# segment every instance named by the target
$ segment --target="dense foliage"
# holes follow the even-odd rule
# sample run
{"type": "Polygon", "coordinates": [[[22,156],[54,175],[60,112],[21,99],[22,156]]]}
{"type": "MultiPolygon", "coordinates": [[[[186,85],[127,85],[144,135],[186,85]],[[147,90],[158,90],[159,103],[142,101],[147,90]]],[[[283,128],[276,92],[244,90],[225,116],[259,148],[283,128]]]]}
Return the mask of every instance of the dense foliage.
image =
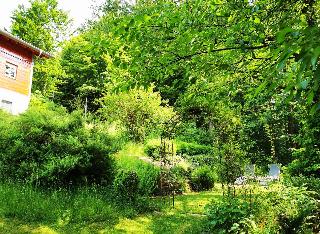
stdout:
{"type": "Polygon", "coordinates": [[[57,0],[29,0],[30,7],[26,7],[22,4],[13,12],[11,30],[13,34],[26,41],[48,52],[51,52],[57,49],[58,43],[62,41],[67,35],[68,31],[68,25],[70,22],[68,14],[59,8],[57,0]]]}
{"type": "Polygon", "coordinates": [[[129,155],[123,155],[117,159],[118,169],[121,170],[125,170],[125,172],[129,172],[136,173],[136,174],[138,178],[138,188],[135,192],[143,196],[149,196],[157,193],[158,191],[158,185],[160,174],[160,168],[143,161],[129,155]]]}
{"type": "Polygon", "coordinates": [[[116,195],[120,201],[134,202],[138,194],[139,182],[139,178],[136,172],[132,171],[126,171],[122,170],[120,171],[119,171],[114,181],[113,187],[116,195]]]}
{"type": "MultiPolygon", "coordinates": [[[[85,107],[88,111],[113,119],[119,118],[129,131],[133,138],[143,139],[147,131],[146,126],[157,128],[159,116],[144,112],[163,113],[157,106],[167,102],[180,115],[184,129],[180,131],[181,139],[188,142],[210,145],[222,152],[225,145],[238,145],[248,160],[263,167],[270,163],[290,164],[289,168],[292,174],[319,175],[318,130],[317,92],[318,46],[315,39],[317,35],[319,3],[315,1],[295,1],[290,8],[291,1],[215,1],[182,1],[178,4],[172,1],[162,1],[140,1],[133,6],[119,4],[115,1],[108,1],[101,8],[97,20],[91,22],[63,48],[61,55],[57,58],[60,68],[54,67],[52,77],[59,77],[54,90],[54,100],[72,110],[85,107]],[[154,99],[154,103],[148,99],[135,99],[138,91],[141,87],[153,87],[161,96],[163,101],[154,99]]],[[[152,96],[150,90],[146,88],[146,95],[152,96]]]]}
{"type": "MultiPolygon", "coordinates": [[[[30,7],[26,7],[22,4],[13,12],[11,30],[12,34],[28,42],[46,52],[51,53],[58,50],[64,40],[69,36],[70,30],[70,24],[71,22],[69,18],[68,13],[59,8],[57,0],[29,0],[30,7]]],[[[42,60],[35,57],[34,60],[33,87],[33,91],[40,90],[45,96],[52,97],[57,90],[57,86],[60,82],[61,78],[64,74],[60,64],[59,59],[42,60]]]]}
{"type": "Polygon", "coordinates": [[[111,137],[97,127],[86,125],[82,117],[81,113],[75,112],[71,114],[66,113],[65,108],[57,107],[51,103],[40,104],[40,103],[34,103],[27,112],[20,116],[15,118],[10,118],[5,114],[1,112],[1,120],[0,127],[1,131],[0,138],[0,168],[1,178],[28,182],[38,185],[57,186],[83,185],[95,183],[100,184],[109,184],[112,182],[115,168],[114,161],[110,154],[116,150],[111,137]]]}
{"type": "Polygon", "coordinates": [[[169,107],[166,103],[162,101],[159,93],[152,92],[152,88],[147,91],[140,89],[136,90],[132,90],[127,93],[113,94],[107,94],[101,99],[102,105],[100,109],[101,116],[109,121],[114,122],[120,121],[121,126],[125,126],[128,136],[135,141],[143,141],[150,133],[159,134],[161,129],[161,125],[170,120],[174,115],[173,108],[169,107]]]}
{"type": "MultiPolygon", "coordinates": [[[[0,112],[0,171],[2,180],[7,179],[30,182],[37,185],[85,185],[93,183],[109,185],[117,204],[142,205],[141,197],[163,194],[162,186],[178,192],[212,190],[216,182],[229,190],[219,199],[214,200],[207,208],[207,228],[214,233],[302,233],[319,232],[319,223],[320,133],[320,102],[319,98],[320,52],[319,36],[320,14],[320,0],[250,0],[246,1],[230,0],[158,0],[139,0],[133,5],[117,0],[107,0],[95,9],[95,17],[60,47],[54,58],[36,64],[33,88],[55,103],[36,100],[28,111],[20,116],[11,116],[0,112]],[[252,176],[253,183],[239,188],[234,187],[235,180],[245,173],[245,165],[255,164],[258,175],[267,175],[269,163],[281,165],[281,179],[273,184],[267,183],[265,188],[258,186],[258,177],[252,176]],[[173,145],[170,157],[165,158],[164,140],[173,145]],[[119,152],[115,153],[122,146],[118,142],[120,136],[122,141],[129,144],[119,152]]],[[[46,50],[53,51],[68,23],[68,16],[58,8],[57,0],[32,0],[30,8],[19,7],[13,16],[12,32],[46,50]],[[44,18],[43,24],[39,23],[39,18],[44,18]]]]}
{"type": "Polygon", "coordinates": [[[275,185],[266,191],[257,188],[249,194],[247,190],[242,196],[234,197],[225,197],[221,201],[213,202],[207,206],[208,218],[208,227],[214,232],[227,232],[236,233],[244,231],[248,233],[316,233],[318,230],[318,219],[313,215],[320,211],[316,201],[305,188],[301,188],[281,185],[275,185]]]}
{"type": "Polygon", "coordinates": [[[211,189],[214,187],[214,183],[216,179],[216,176],[211,168],[207,166],[201,166],[203,167],[199,167],[194,170],[191,175],[191,186],[194,191],[210,190],[211,189]]]}

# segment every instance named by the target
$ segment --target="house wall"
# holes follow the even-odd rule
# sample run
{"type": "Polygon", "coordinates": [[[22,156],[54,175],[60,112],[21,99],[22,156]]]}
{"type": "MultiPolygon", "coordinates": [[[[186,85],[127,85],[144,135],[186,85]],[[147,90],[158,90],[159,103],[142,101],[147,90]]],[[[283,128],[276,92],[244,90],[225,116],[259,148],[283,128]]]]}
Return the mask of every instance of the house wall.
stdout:
{"type": "Polygon", "coordinates": [[[2,100],[12,102],[12,108],[11,112],[14,114],[18,114],[25,111],[28,107],[30,99],[31,91],[32,73],[33,65],[33,56],[31,52],[9,40],[0,35],[0,108],[2,100]],[[5,75],[5,70],[7,61],[8,62],[17,66],[17,74],[15,80],[5,75]]]}
{"type": "Polygon", "coordinates": [[[0,107],[2,107],[2,105],[1,101],[3,100],[7,101],[12,102],[12,104],[10,112],[15,115],[22,113],[28,109],[28,106],[30,101],[30,97],[7,89],[0,88],[0,107]]]}

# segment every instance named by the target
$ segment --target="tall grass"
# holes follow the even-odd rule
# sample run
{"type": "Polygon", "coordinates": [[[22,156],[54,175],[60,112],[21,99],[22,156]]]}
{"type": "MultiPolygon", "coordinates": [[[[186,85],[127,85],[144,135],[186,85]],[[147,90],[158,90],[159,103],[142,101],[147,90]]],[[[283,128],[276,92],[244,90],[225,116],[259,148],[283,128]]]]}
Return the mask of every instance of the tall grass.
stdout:
{"type": "Polygon", "coordinates": [[[58,226],[68,225],[69,223],[98,222],[106,222],[110,224],[116,223],[119,217],[129,215],[133,212],[129,206],[127,210],[120,210],[112,200],[111,191],[102,191],[95,187],[87,188],[83,188],[71,191],[65,189],[46,191],[34,188],[28,185],[21,185],[9,183],[4,184],[0,184],[0,218],[16,219],[25,222],[38,222],[46,224],[55,224],[58,226]]]}
{"type": "Polygon", "coordinates": [[[139,178],[139,191],[141,195],[147,196],[152,194],[156,192],[158,184],[160,172],[160,168],[142,160],[140,157],[146,157],[144,150],[143,145],[129,143],[124,149],[117,153],[115,157],[118,168],[124,169],[125,170],[132,171],[136,172],[139,178]]]}

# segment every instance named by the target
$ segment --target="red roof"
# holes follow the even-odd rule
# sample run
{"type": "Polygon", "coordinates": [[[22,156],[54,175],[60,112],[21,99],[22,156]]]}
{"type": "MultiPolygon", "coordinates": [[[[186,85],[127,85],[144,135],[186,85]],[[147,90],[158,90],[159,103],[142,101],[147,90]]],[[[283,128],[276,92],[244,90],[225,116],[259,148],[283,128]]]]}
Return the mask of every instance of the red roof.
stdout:
{"type": "Polygon", "coordinates": [[[6,31],[0,29],[0,35],[1,35],[9,40],[14,42],[18,44],[26,49],[30,51],[36,56],[40,57],[49,58],[53,57],[52,55],[44,51],[37,47],[36,47],[29,43],[13,35],[6,31]]]}

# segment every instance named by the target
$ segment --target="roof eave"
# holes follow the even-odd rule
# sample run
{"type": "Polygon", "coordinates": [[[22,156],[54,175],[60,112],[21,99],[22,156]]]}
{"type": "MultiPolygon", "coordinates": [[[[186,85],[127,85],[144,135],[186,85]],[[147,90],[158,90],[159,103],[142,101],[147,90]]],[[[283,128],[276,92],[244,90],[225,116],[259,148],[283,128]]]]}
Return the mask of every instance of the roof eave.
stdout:
{"type": "Polygon", "coordinates": [[[4,35],[3,36],[8,38],[25,47],[32,51],[33,55],[40,57],[48,58],[52,58],[53,56],[51,54],[44,51],[37,47],[36,47],[29,43],[17,37],[6,31],[0,29],[0,35],[4,35]]]}

